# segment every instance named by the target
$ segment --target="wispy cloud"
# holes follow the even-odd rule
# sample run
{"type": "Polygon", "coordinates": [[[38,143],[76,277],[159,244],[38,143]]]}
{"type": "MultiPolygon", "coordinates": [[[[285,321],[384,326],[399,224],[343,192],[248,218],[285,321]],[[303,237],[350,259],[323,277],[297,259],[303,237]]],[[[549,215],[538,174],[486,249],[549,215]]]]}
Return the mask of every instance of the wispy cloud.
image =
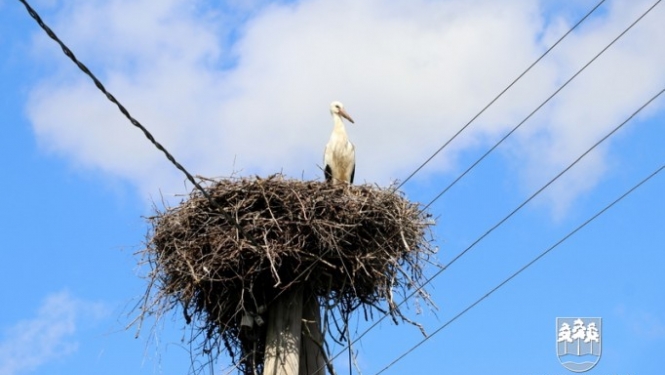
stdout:
{"type": "Polygon", "coordinates": [[[29,372],[51,361],[62,358],[75,352],[78,348],[78,343],[74,337],[82,316],[101,317],[106,309],[100,304],[87,302],[76,299],[66,292],[60,292],[48,296],[33,318],[22,320],[10,327],[1,331],[0,340],[0,375],[13,375],[29,372]]]}
{"type": "MultiPolygon", "coordinates": [[[[543,2],[523,0],[501,1],[390,1],[313,0],[297,2],[232,1],[232,9],[212,9],[201,2],[181,1],[76,0],[62,4],[48,20],[84,61],[89,61],[115,95],[194,173],[216,176],[229,174],[234,170],[264,174],[282,171],[295,176],[317,177],[322,151],[331,127],[328,102],[341,99],[357,123],[348,129],[357,147],[357,180],[383,183],[403,177],[434,151],[539,55],[573,20],[554,14],[544,14],[543,2]]],[[[512,143],[502,148],[517,167],[523,188],[530,190],[555,174],[648,97],[665,78],[665,7],[658,8],[519,132],[512,143]]],[[[61,55],[57,48],[38,36],[34,46],[60,67],[54,75],[46,77],[31,92],[28,112],[40,144],[84,167],[97,169],[130,181],[145,193],[182,191],[182,178],[164,159],[61,55]]],[[[642,1],[610,1],[605,11],[594,17],[485,114],[422,173],[421,178],[454,169],[461,152],[490,144],[518,122],[634,19],[649,3],[642,1]]],[[[607,170],[607,147],[591,157],[552,191],[550,203],[561,212],[580,194],[594,187],[607,170]]]]}
{"type": "Polygon", "coordinates": [[[665,338],[665,315],[658,311],[648,311],[645,309],[637,307],[628,307],[625,305],[619,305],[615,310],[616,314],[623,319],[624,323],[629,327],[633,334],[641,338],[651,340],[661,340],[665,338]]]}

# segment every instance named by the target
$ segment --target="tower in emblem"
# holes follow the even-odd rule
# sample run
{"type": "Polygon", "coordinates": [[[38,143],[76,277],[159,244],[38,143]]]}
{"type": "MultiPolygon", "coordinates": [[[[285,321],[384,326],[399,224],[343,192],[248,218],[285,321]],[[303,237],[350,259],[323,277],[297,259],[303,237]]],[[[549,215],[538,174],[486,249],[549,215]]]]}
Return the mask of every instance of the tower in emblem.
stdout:
{"type": "Polygon", "coordinates": [[[600,358],[602,345],[601,336],[601,318],[590,318],[556,318],[556,340],[557,356],[561,364],[567,369],[574,372],[584,372],[589,370],[597,364],[600,358]]]}

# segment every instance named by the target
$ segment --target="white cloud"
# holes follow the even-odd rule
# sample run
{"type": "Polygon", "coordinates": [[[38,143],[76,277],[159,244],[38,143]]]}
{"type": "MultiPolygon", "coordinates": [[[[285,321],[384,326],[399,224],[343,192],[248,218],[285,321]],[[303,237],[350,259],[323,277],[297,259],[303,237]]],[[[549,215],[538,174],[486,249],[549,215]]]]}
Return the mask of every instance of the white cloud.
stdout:
{"type": "Polygon", "coordinates": [[[637,307],[629,307],[623,304],[616,307],[615,312],[622,319],[623,323],[629,327],[633,334],[640,338],[648,340],[662,340],[665,336],[665,318],[661,312],[653,312],[637,307]]]}
{"type": "MultiPolygon", "coordinates": [[[[530,125],[522,135],[522,147],[518,150],[525,166],[527,184],[533,188],[548,180],[568,165],[591,146],[623,121],[649,98],[662,89],[665,73],[661,68],[665,60],[665,25],[659,22],[665,14],[665,7],[657,7],[612,47],[602,55],[553,100],[553,104],[537,122],[530,125]]],[[[603,48],[650,6],[653,2],[611,2],[606,15],[599,19],[595,19],[580,33],[573,35],[553,58],[558,70],[557,79],[560,83],[565,81],[603,48]]],[[[607,155],[612,151],[607,142],[583,160],[547,193],[557,215],[563,214],[577,196],[592,189],[609,168],[607,155]]]]}
{"type": "MultiPolygon", "coordinates": [[[[543,14],[540,2],[524,0],[381,1],[319,0],[271,4],[266,1],[234,1],[229,12],[204,8],[204,2],[128,0],[77,0],[60,7],[53,26],[85,62],[89,61],[110,89],[192,173],[217,176],[230,174],[234,169],[264,174],[282,171],[294,176],[318,177],[322,150],[331,127],[327,104],[334,99],[342,100],[357,123],[348,128],[358,152],[357,180],[384,183],[393,178],[402,178],[443,143],[527,66],[571,21],[543,14]]],[[[659,7],[617,45],[520,131],[509,149],[528,191],[553,175],[645,99],[664,78],[665,38],[664,11],[659,7]]],[[[36,49],[48,52],[61,68],[58,75],[46,78],[32,91],[28,112],[39,140],[46,147],[86,167],[98,169],[133,182],[143,193],[181,191],[183,177],[60,55],[56,48],[36,41],[36,49]]],[[[459,151],[491,143],[519,121],[633,19],[648,4],[644,1],[613,1],[608,9],[575,34],[501,99],[425,170],[421,177],[454,169],[459,151]]],[[[598,153],[572,176],[551,198],[557,210],[563,210],[578,194],[594,187],[606,168],[604,155],[598,153]]]]}
{"type": "Polygon", "coordinates": [[[97,318],[103,316],[105,308],[99,304],[82,301],[74,298],[68,292],[60,292],[51,295],[46,298],[35,317],[17,322],[0,334],[0,375],[11,375],[29,372],[47,363],[64,357],[71,354],[77,350],[78,344],[73,337],[81,320],[81,315],[90,316],[97,318]]]}

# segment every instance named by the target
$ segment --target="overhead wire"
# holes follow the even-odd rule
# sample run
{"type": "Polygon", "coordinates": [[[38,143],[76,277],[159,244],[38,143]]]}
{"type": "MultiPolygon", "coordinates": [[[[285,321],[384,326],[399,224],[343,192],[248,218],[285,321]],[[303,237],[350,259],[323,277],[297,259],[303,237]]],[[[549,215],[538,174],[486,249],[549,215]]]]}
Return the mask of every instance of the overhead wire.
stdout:
{"type": "Polygon", "coordinates": [[[534,61],[520,74],[485,106],[477,113],[449,139],[400,183],[395,189],[396,191],[403,186],[423,168],[446,147],[469,126],[512,87],[548,54],[562,41],[581,24],[605,2],[605,0],[601,0],[579,20],[565,33],[543,53],[534,61]]]}
{"type": "Polygon", "coordinates": [[[598,53],[592,58],[557,89],[544,101],[531,112],[521,121],[507,133],[478,159],[461,174],[456,178],[436,196],[422,209],[427,209],[467,174],[487,157],[492,152],[518,129],[562,90],[607,50],[630,30],[658,5],[662,0],[658,0],[625,29],[598,53]]]}
{"type": "MultiPolygon", "coordinates": [[[[662,94],[662,90],[648,101],[623,122],[595,144],[561,172],[523,202],[516,208],[493,226],[444,266],[442,267],[432,276],[410,294],[401,302],[396,306],[400,306],[417,293],[425,286],[463,256],[491,233],[508,220],[517,212],[576,164],[586,155],[620,128],[624,125],[645,107],[662,94]]],[[[572,76],[532,112],[482,156],[423,208],[423,210],[428,208],[465,175],[478,164],[507,138],[550,100],[584,70],[648,14],[653,9],[662,1],[658,0],[625,29],[588,62],[572,76]]],[[[356,338],[349,345],[356,343],[358,341],[379,324],[388,315],[384,315],[356,338]]],[[[343,353],[346,347],[328,360],[332,361],[343,353]]],[[[599,4],[583,17],[584,20],[597,8],[599,4]]]]}
{"type": "Polygon", "coordinates": [[[133,125],[141,131],[144,135],[177,169],[181,171],[199,192],[218,210],[225,220],[235,227],[238,233],[239,237],[246,239],[255,247],[259,247],[255,240],[247,236],[241,226],[236,219],[223,209],[199,183],[190,172],[188,172],[162,144],[155,139],[148,129],[132,116],[129,112],[105,87],[102,83],[91,71],[86,65],[82,63],[68,47],[42,19],[38,13],[34,10],[26,0],[19,0],[25,7],[29,14],[46,33],[47,35],[59,45],[65,55],[71,59],[80,70],[92,80],[95,85],[106,97],[111,102],[116,105],[120,111],[130,122],[133,125]]]}
{"type": "Polygon", "coordinates": [[[537,256],[489,291],[443,324],[429,335],[417,343],[395,359],[386,366],[373,375],[379,375],[387,370],[448,326],[506,284],[564,242],[590,223],[599,217],[616,204],[632,193],[641,186],[659,173],[665,169],[665,165],[662,165],[653,172],[641,180],[620,196],[585,221],[537,256]]]}

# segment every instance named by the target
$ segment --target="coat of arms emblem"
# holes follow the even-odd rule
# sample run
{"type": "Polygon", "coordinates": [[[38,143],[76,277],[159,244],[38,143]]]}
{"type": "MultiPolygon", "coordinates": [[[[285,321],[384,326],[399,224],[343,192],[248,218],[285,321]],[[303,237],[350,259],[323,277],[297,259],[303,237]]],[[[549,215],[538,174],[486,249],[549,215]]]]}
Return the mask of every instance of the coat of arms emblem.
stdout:
{"type": "Polygon", "coordinates": [[[589,370],[597,364],[600,358],[602,345],[601,334],[601,318],[556,318],[556,334],[557,356],[562,365],[569,370],[575,372],[584,372],[589,370]]]}

